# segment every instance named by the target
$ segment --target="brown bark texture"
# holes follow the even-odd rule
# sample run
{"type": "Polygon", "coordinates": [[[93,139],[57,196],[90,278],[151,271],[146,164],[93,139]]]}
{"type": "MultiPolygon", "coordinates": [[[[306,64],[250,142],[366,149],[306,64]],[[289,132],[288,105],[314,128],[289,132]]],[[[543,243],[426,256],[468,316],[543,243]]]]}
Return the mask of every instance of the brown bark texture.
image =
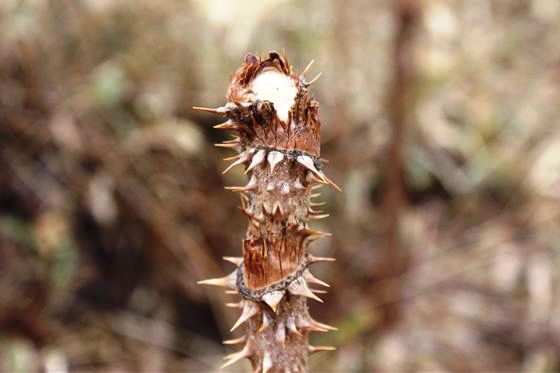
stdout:
{"type": "Polygon", "coordinates": [[[234,75],[228,88],[226,105],[218,108],[196,108],[225,116],[228,120],[214,128],[234,131],[236,138],[217,145],[239,152],[225,172],[238,165],[244,165],[249,180],[246,186],[225,188],[240,193],[243,213],[249,218],[249,225],[242,246],[242,257],[224,257],[237,267],[231,274],[223,278],[204,280],[199,283],[227,287],[229,293],[241,295],[240,303],[229,304],[241,310],[241,314],[231,331],[245,323],[246,335],[223,343],[245,345],[240,351],[226,357],[224,368],[244,358],[249,358],[255,372],[308,372],[308,357],[310,353],[335,349],[328,346],[311,346],[308,342],[308,334],[313,331],[326,332],[335,328],[312,319],[308,313],[307,298],[323,302],[316,294],[324,292],[313,287],[328,285],[312,275],[309,268],[314,263],[335,260],[331,258],[315,257],[305,252],[309,242],[330,234],[308,228],[309,220],[325,218],[329,215],[316,210],[318,205],[311,200],[319,195],[315,191],[325,183],[339,189],[325,174],[320,156],[320,121],[318,115],[318,104],[311,96],[308,88],[313,81],[306,81],[305,74],[311,64],[299,75],[295,75],[286,57],[273,51],[264,59],[248,53],[242,65],[234,75]]]}

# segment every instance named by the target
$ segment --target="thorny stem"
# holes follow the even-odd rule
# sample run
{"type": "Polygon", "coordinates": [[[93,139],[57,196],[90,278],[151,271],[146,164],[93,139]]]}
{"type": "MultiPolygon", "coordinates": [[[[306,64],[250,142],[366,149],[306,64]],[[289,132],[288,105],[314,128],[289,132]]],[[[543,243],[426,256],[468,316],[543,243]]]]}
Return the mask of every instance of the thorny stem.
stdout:
{"type": "Polygon", "coordinates": [[[250,359],[254,372],[308,372],[308,357],[311,353],[335,349],[328,346],[311,346],[308,342],[309,333],[315,331],[324,332],[337,329],[314,320],[308,314],[307,297],[322,302],[316,294],[324,292],[310,286],[330,286],[311,274],[309,266],[315,263],[335,259],[316,257],[305,252],[308,244],[314,240],[330,234],[308,228],[309,219],[323,219],[329,215],[314,209],[311,199],[316,196],[315,189],[323,183],[340,190],[324,173],[320,155],[320,125],[317,102],[311,98],[308,88],[318,77],[308,82],[303,73],[296,77],[286,58],[272,51],[265,60],[248,53],[243,64],[233,77],[228,88],[226,105],[217,109],[195,108],[227,117],[227,121],[214,127],[234,131],[238,137],[217,145],[239,152],[225,172],[238,165],[245,165],[245,172],[249,177],[248,185],[225,188],[241,194],[241,210],[250,220],[245,238],[242,243],[242,257],[225,258],[237,267],[229,276],[198,282],[229,288],[229,293],[240,294],[241,302],[227,305],[241,309],[241,314],[231,331],[245,323],[246,335],[240,338],[223,342],[227,344],[245,343],[239,352],[227,356],[226,367],[244,358],[250,359]]]}

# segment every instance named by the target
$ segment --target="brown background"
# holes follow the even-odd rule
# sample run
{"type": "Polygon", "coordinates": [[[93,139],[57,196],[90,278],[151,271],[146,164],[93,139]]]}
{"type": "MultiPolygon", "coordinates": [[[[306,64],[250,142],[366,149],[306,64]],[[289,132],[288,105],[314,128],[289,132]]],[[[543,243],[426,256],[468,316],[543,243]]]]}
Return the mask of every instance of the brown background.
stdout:
{"type": "MultiPolygon", "coordinates": [[[[313,371],[554,371],[560,369],[559,275],[560,209],[560,5],[556,0],[380,1],[225,1],[4,0],[0,2],[0,372],[59,371],[134,372],[213,371],[227,351],[221,344],[238,312],[222,305],[231,299],[218,291],[197,286],[195,281],[228,273],[232,267],[218,258],[239,253],[246,222],[237,208],[237,196],[222,189],[226,185],[237,185],[244,180],[241,168],[222,176],[227,152],[212,146],[226,135],[210,127],[219,120],[191,109],[192,105],[222,106],[227,82],[247,51],[286,50],[297,72],[316,59],[309,77],[324,73],[313,88],[321,105],[323,157],[330,159],[326,172],[345,192],[324,189],[323,198],[332,217],[314,225],[334,235],[312,245],[312,254],[337,257],[337,263],[318,265],[317,276],[333,285],[323,304],[311,304],[312,314],[320,321],[338,326],[340,331],[313,336],[313,343],[338,345],[337,353],[323,353],[311,359],[313,371]]],[[[248,369],[242,363],[232,370],[248,369]]]]}

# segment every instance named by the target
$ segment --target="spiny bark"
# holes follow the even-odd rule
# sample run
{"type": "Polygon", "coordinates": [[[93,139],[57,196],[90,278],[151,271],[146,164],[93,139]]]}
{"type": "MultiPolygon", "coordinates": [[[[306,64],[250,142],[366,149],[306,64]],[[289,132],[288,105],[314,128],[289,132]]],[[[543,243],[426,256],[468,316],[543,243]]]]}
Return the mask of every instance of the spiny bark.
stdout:
{"type": "Polygon", "coordinates": [[[241,309],[241,315],[231,331],[246,323],[246,336],[223,343],[229,344],[244,343],[242,350],[227,357],[223,368],[244,358],[250,359],[254,372],[304,372],[308,370],[308,355],[313,352],[335,349],[327,346],[309,346],[308,333],[315,331],[325,332],[336,328],[312,320],[308,312],[307,297],[322,302],[316,294],[322,293],[309,285],[329,286],[311,274],[309,266],[317,262],[335,260],[331,258],[315,257],[305,252],[309,242],[330,234],[308,228],[309,219],[322,219],[329,215],[313,209],[320,204],[311,202],[318,194],[314,191],[324,183],[339,189],[324,173],[320,153],[320,123],[318,115],[318,104],[310,95],[308,88],[313,81],[307,82],[304,76],[311,64],[297,77],[286,59],[273,51],[264,60],[248,53],[242,65],[232,78],[227,93],[227,105],[215,109],[195,108],[226,116],[228,120],[214,128],[233,130],[237,136],[233,139],[217,145],[238,151],[234,161],[224,172],[238,165],[245,164],[249,180],[246,186],[225,188],[240,193],[243,213],[248,217],[250,222],[242,247],[243,256],[239,258],[223,258],[237,266],[230,275],[223,278],[202,281],[199,283],[228,287],[230,293],[241,295],[241,302],[227,305],[241,309]]]}

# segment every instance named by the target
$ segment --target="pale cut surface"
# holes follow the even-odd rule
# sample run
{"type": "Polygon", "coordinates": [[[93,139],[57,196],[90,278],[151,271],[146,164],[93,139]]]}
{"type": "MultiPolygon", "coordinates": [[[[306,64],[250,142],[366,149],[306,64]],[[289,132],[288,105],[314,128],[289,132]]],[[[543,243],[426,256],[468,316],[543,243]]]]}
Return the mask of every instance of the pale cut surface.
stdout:
{"type": "Polygon", "coordinates": [[[269,70],[261,73],[253,80],[251,87],[256,99],[265,100],[272,102],[279,118],[282,122],[287,122],[288,118],[288,113],[294,104],[296,95],[298,90],[292,79],[288,76],[275,70],[269,70]]]}

